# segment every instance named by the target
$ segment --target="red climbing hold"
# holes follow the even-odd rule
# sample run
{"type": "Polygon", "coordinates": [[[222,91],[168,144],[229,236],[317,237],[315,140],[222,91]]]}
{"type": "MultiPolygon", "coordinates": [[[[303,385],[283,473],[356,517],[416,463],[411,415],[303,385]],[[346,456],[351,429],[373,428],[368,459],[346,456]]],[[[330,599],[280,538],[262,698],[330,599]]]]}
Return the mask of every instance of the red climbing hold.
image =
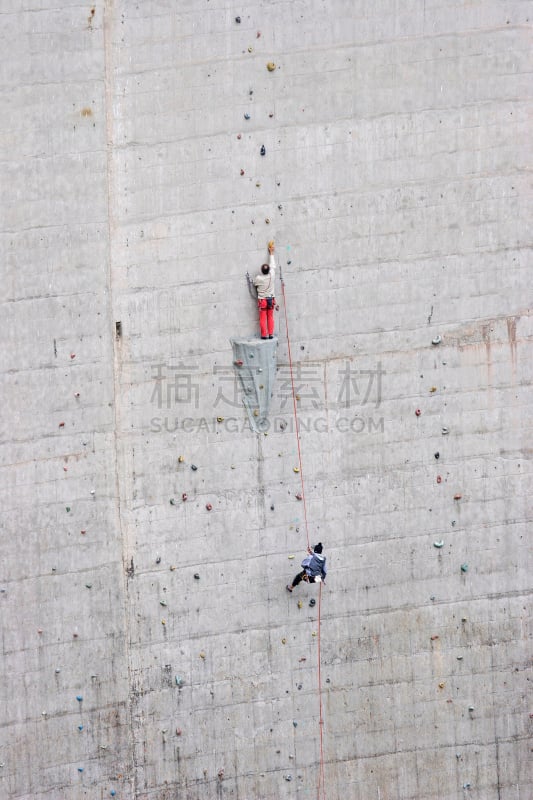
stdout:
{"type": "Polygon", "coordinates": [[[297,493],[295,496],[297,500],[301,501],[303,498],[302,494],[301,493],[297,493]]]}
{"type": "Polygon", "coordinates": [[[212,505],[211,503],[207,503],[206,505],[206,509],[207,511],[211,511],[212,509],[212,505]]]}
{"type": "Polygon", "coordinates": [[[182,494],[182,500],[185,501],[188,499],[187,493],[185,492],[183,493],[182,494]]]}
{"type": "Polygon", "coordinates": [[[439,474],[436,479],[436,480],[439,485],[442,481],[442,478],[439,474]]]}
{"type": "Polygon", "coordinates": [[[233,363],[237,366],[241,366],[243,365],[243,361],[242,360],[238,360],[233,363]]]}
{"type": "Polygon", "coordinates": [[[458,493],[454,495],[454,500],[458,500],[462,499],[462,494],[458,493]]]}
{"type": "Polygon", "coordinates": [[[421,415],[422,412],[421,411],[418,407],[415,412],[415,414],[417,417],[421,415]]]}
{"type": "Polygon", "coordinates": [[[60,422],[58,427],[61,428],[65,426],[65,422],[60,422]]]}
{"type": "Polygon", "coordinates": [[[76,355],[75,353],[71,353],[70,356],[71,359],[73,359],[77,356],[76,355]]]}

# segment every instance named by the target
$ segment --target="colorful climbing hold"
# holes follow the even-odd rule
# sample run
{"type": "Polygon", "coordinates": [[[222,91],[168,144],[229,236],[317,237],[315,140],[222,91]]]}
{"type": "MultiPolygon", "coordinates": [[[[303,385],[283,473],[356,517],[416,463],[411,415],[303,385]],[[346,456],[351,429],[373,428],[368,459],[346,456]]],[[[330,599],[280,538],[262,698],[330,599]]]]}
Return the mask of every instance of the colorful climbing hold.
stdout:
{"type": "Polygon", "coordinates": [[[188,497],[187,493],[185,492],[183,492],[182,495],[182,500],[183,502],[187,501],[188,497]]]}
{"type": "Polygon", "coordinates": [[[275,71],[276,67],[276,65],[274,62],[270,61],[269,63],[268,61],[266,66],[268,71],[271,72],[275,71]]]}
{"type": "Polygon", "coordinates": [[[436,479],[436,481],[439,485],[442,481],[442,478],[439,474],[436,479]]]}
{"type": "Polygon", "coordinates": [[[206,506],[205,505],[207,511],[211,511],[212,509],[212,505],[211,503],[207,503],[206,506]]]}
{"type": "Polygon", "coordinates": [[[295,497],[298,501],[302,501],[303,499],[303,495],[301,493],[297,493],[295,496],[295,497]]]}
{"type": "Polygon", "coordinates": [[[292,468],[295,473],[299,473],[300,472],[300,468],[296,466],[292,468]]]}
{"type": "Polygon", "coordinates": [[[65,422],[63,421],[59,423],[58,427],[61,428],[65,426],[65,422]]]}
{"type": "Polygon", "coordinates": [[[444,541],[442,540],[438,540],[433,543],[433,546],[438,549],[442,548],[444,545],[444,541]]]}
{"type": "Polygon", "coordinates": [[[421,409],[417,408],[415,411],[415,414],[417,417],[421,415],[421,409]]]}
{"type": "Polygon", "coordinates": [[[465,573],[467,572],[469,568],[467,563],[463,563],[461,566],[461,570],[464,574],[465,573]]]}
{"type": "Polygon", "coordinates": [[[462,494],[458,493],[457,492],[454,496],[453,500],[458,500],[462,499],[462,494]]]}

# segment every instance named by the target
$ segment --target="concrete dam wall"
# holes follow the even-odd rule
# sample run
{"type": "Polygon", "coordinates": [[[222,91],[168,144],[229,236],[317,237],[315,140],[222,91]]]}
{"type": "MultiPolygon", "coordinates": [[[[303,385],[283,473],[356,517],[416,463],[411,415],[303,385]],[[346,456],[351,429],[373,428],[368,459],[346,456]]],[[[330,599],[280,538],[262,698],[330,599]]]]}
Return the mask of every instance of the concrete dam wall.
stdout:
{"type": "Polygon", "coordinates": [[[525,800],[532,797],[531,740],[532,317],[531,312],[531,4],[507,0],[248,0],[109,0],[95,3],[3,0],[1,11],[1,368],[2,378],[0,580],[2,643],[0,694],[0,797],[9,800],[447,800],[525,800]],[[275,339],[259,342],[258,312],[245,277],[258,274],[270,240],[276,241],[275,339]],[[327,558],[327,581],[286,591],[310,545],[321,541],[327,558]]]}

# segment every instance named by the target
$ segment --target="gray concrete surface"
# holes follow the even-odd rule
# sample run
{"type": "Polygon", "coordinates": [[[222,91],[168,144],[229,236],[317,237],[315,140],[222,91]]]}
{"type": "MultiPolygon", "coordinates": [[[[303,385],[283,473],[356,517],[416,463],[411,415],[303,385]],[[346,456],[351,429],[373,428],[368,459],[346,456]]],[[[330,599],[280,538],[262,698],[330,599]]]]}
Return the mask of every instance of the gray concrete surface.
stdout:
{"type": "Polygon", "coordinates": [[[331,574],[322,594],[321,631],[325,789],[327,800],[525,800],[533,795],[529,726],[531,695],[531,355],[530,2],[435,0],[292,0],[285,2],[194,0],[94,3],[4,0],[1,7],[0,134],[2,289],[1,574],[0,797],[12,800],[73,800],[114,796],[120,800],[278,800],[317,797],[319,746],[317,607],[308,606],[318,587],[300,586],[291,597],[284,588],[305,552],[306,537],[292,408],[283,303],[278,316],[278,369],[267,436],[251,433],[235,380],[230,339],[255,334],[258,320],[243,275],[258,268],[273,237],[284,278],[298,401],[310,542],[323,540],[331,574]]]}

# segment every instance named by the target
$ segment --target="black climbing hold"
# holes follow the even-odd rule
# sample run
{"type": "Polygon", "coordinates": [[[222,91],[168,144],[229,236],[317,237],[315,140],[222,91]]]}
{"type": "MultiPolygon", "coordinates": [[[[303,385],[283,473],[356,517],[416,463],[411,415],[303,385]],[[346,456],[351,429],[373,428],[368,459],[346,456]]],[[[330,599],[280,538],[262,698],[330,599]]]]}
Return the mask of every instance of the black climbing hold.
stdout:
{"type": "Polygon", "coordinates": [[[437,451],[434,455],[435,459],[438,460],[440,456],[440,453],[438,452],[437,451]]]}
{"type": "Polygon", "coordinates": [[[191,464],[191,470],[196,471],[197,471],[198,467],[194,464],[191,464]]]}
{"type": "Polygon", "coordinates": [[[241,18],[242,17],[239,16],[235,17],[235,22],[238,24],[242,23],[241,22],[241,18]]]}
{"type": "Polygon", "coordinates": [[[197,573],[195,573],[194,576],[195,579],[198,580],[200,579],[200,575],[197,573]]]}
{"type": "Polygon", "coordinates": [[[275,507],[273,503],[270,508],[272,512],[273,511],[275,510],[275,507]]]}
{"type": "Polygon", "coordinates": [[[311,607],[315,606],[316,602],[317,601],[313,598],[311,598],[309,602],[309,606],[311,607]]]}
{"type": "Polygon", "coordinates": [[[161,557],[157,557],[155,563],[158,564],[161,562],[161,557]]]}
{"type": "Polygon", "coordinates": [[[245,113],[244,115],[244,119],[247,120],[251,119],[250,118],[250,114],[249,113],[245,113]]]}
{"type": "Polygon", "coordinates": [[[266,152],[266,148],[265,148],[264,144],[261,146],[260,153],[261,156],[265,156],[266,152]]]}

